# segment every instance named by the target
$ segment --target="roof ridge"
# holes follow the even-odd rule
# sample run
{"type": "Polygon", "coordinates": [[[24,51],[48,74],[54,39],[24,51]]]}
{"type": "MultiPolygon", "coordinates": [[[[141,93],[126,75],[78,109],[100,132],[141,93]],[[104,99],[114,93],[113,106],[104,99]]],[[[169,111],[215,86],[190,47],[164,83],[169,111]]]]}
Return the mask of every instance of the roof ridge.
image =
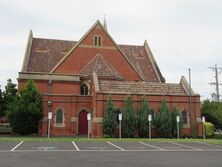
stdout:
{"type": "MultiPolygon", "coordinates": [[[[89,69],[91,65],[93,69],[94,70],[90,70],[90,71],[98,73],[98,76],[101,72],[100,68],[98,68],[99,64],[101,64],[102,69],[103,67],[108,70],[107,72],[107,76],[112,76],[118,78],[123,78],[115,68],[116,67],[114,67],[107,61],[103,55],[99,54],[97,54],[94,58],[90,60],[90,62],[85,65],[80,72],[80,74],[84,74],[82,73],[86,72],[88,76],[89,75],[88,72],[89,74],[88,70],[89,72],[88,67],[89,69]],[[100,61],[101,58],[101,63],[100,61]]],[[[104,72],[103,70],[102,72],[104,72]]],[[[105,73],[104,75],[106,75],[105,73]]]]}
{"type": "Polygon", "coordinates": [[[88,65],[94,61],[95,58],[96,60],[97,56],[96,56],[94,57],[81,69],[79,73],[81,73],[88,65]]]}
{"type": "Polygon", "coordinates": [[[122,55],[123,57],[131,67],[138,76],[139,78],[143,80],[142,76],[140,75],[134,67],[132,63],[128,58],[123,52],[116,42],[113,39],[109,33],[105,30],[103,26],[99,20],[97,20],[95,24],[85,33],[82,37],[70,50],[51,70],[50,73],[53,73],[62,63],[78,46],[93,29],[98,25],[99,25],[106,34],[116,47],[122,55]]]}
{"type": "MultiPolygon", "coordinates": [[[[106,67],[108,67],[109,70],[112,75],[113,72],[111,68],[111,64],[108,64],[107,60],[106,62],[105,59],[102,57],[103,62],[105,63],[106,67]]],[[[113,70],[114,70],[114,69],[113,68],[113,70]]]]}
{"type": "Polygon", "coordinates": [[[40,37],[33,37],[33,39],[37,39],[46,40],[61,41],[68,42],[77,42],[79,41],[70,40],[62,39],[50,38],[46,38],[42,37],[44,38],[40,37]]]}
{"type": "Polygon", "coordinates": [[[98,54],[94,57],[96,57],[96,62],[94,67],[93,72],[96,72],[96,69],[99,57],[100,57],[100,54],[98,54]]]}

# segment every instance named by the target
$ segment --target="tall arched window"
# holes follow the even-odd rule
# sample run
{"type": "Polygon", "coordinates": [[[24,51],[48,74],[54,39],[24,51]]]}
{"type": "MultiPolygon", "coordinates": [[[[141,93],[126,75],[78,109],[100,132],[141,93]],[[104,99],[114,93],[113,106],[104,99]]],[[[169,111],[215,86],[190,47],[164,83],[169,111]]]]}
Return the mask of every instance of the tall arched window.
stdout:
{"type": "Polygon", "coordinates": [[[188,124],[188,119],[187,112],[186,111],[182,111],[181,113],[182,119],[183,124],[188,124]]]}
{"type": "Polygon", "coordinates": [[[86,84],[82,84],[81,87],[81,95],[88,95],[88,88],[86,84]]]}
{"type": "Polygon", "coordinates": [[[64,112],[60,109],[59,108],[56,112],[56,124],[62,124],[64,119],[63,116],[64,118],[64,112]]]}

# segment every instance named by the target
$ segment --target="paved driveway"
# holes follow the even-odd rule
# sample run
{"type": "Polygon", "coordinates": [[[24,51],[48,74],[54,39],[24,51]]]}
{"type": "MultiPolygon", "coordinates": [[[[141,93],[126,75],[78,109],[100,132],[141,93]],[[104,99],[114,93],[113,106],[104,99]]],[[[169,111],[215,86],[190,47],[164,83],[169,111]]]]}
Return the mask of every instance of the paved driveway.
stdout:
{"type": "Polygon", "coordinates": [[[222,161],[222,146],[203,143],[196,143],[154,142],[92,142],[90,141],[86,142],[22,142],[0,142],[0,167],[25,167],[23,166],[31,167],[55,167],[66,166],[73,167],[77,166],[84,167],[100,167],[98,166],[107,167],[116,167],[120,166],[122,167],[139,166],[143,167],[148,166],[163,167],[169,167],[178,166],[183,167],[187,166],[194,167],[221,167],[222,161]]]}

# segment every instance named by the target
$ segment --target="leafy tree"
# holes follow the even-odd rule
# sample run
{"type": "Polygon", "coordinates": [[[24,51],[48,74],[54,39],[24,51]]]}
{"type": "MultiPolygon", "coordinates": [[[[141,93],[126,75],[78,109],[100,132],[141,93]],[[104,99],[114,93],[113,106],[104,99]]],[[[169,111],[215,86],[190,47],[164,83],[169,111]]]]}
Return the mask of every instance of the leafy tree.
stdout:
{"type": "Polygon", "coordinates": [[[0,119],[3,115],[4,117],[3,107],[4,101],[3,100],[3,96],[1,88],[1,85],[0,87],[0,119]]]}
{"type": "Polygon", "coordinates": [[[206,100],[201,104],[201,107],[202,115],[206,117],[206,121],[210,122],[214,124],[216,129],[220,128],[221,130],[222,128],[222,102],[217,102],[206,100]]]}
{"type": "Polygon", "coordinates": [[[117,121],[116,119],[117,115],[116,117],[115,107],[112,100],[112,96],[110,95],[106,105],[106,107],[103,119],[103,133],[105,137],[113,137],[114,132],[117,126],[117,121]]]}
{"type": "Polygon", "coordinates": [[[33,81],[28,81],[25,87],[16,98],[9,106],[9,110],[7,113],[8,119],[13,131],[14,132],[23,135],[32,134],[30,133],[35,133],[39,130],[38,129],[39,122],[42,117],[42,100],[41,95],[35,85],[33,81]]]}
{"type": "Polygon", "coordinates": [[[122,110],[123,112],[123,118],[122,123],[123,135],[126,137],[134,137],[134,133],[136,124],[136,117],[134,111],[132,102],[131,97],[129,94],[125,100],[124,105],[122,110]]]}
{"type": "Polygon", "coordinates": [[[180,114],[176,108],[174,108],[171,113],[172,127],[172,132],[171,133],[173,134],[170,134],[174,137],[178,136],[177,135],[177,122],[176,117],[179,116],[180,116],[179,129],[181,134],[181,130],[183,125],[182,118],[180,114]]]}
{"type": "Polygon", "coordinates": [[[171,114],[167,106],[167,105],[166,101],[162,101],[160,106],[160,110],[157,114],[154,122],[160,133],[160,136],[163,137],[169,137],[171,136],[172,128],[172,121],[171,114]]]}
{"type": "Polygon", "coordinates": [[[137,115],[138,127],[138,131],[139,137],[146,137],[148,136],[149,126],[148,115],[151,114],[151,110],[147,101],[146,96],[143,96],[143,98],[138,110],[137,115]]]}
{"type": "Polygon", "coordinates": [[[16,84],[12,83],[12,80],[10,79],[7,80],[7,85],[5,87],[5,91],[1,94],[3,94],[3,102],[2,109],[3,107],[2,111],[1,116],[5,116],[8,109],[10,103],[12,103],[15,99],[17,92],[16,84]]]}

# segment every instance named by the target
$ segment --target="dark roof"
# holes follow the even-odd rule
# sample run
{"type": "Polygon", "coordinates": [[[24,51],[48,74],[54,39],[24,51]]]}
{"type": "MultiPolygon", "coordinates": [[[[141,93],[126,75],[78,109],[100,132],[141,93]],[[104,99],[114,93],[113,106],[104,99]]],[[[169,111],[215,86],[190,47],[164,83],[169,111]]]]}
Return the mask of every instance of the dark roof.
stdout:
{"type": "MultiPolygon", "coordinates": [[[[75,41],[58,40],[54,39],[32,38],[32,41],[30,54],[28,60],[27,71],[21,71],[24,72],[46,72],[46,73],[50,72],[57,63],[71,50],[77,42],[75,41]]],[[[157,77],[158,73],[157,75],[153,69],[157,67],[152,67],[152,64],[150,59],[146,51],[144,46],[122,45],[118,45],[121,50],[130,62],[135,70],[140,76],[144,81],[153,82],[159,82],[157,77]]]]}
{"type": "Polygon", "coordinates": [[[80,75],[81,77],[88,76],[92,76],[92,73],[95,72],[96,72],[99,77],[112,77],[116,78],[123,79],[123,78],[113,66],[105,59],[102,55],[98,54],[80,71],[80,75]]]}
{"type": "Polygon", "coordinates": [[[153,68],[152,69],[152,64],[145,50],[144,46],[125,45],[124,45],[118,45],[119,47],[122,51],[125,54],[132,64],[134,68],[140,75],[143,79],[144,80],[150,82],[157,82],[158,80],[157,75],[156,77],[155,72],[153,68]]]}
{"type": "Polygon", "coordinates": [[[32,43],[31,51],[28,62],[27,72],[48,72],[65,56],[74,45],[75,45],[76,41],[67,41],[63,40],[47,39],[37,38],[33,38],[32,43]]]}
{"type": "Polygon", "coordinates": [[[122,81],[104,80],[99,80],[99,87],[101,92],[113,94],[142,94],[161,95],[187,95],[187,94],[184,88],[181,84],[163,83],[144,82],[126,81],[122,81]]]}

